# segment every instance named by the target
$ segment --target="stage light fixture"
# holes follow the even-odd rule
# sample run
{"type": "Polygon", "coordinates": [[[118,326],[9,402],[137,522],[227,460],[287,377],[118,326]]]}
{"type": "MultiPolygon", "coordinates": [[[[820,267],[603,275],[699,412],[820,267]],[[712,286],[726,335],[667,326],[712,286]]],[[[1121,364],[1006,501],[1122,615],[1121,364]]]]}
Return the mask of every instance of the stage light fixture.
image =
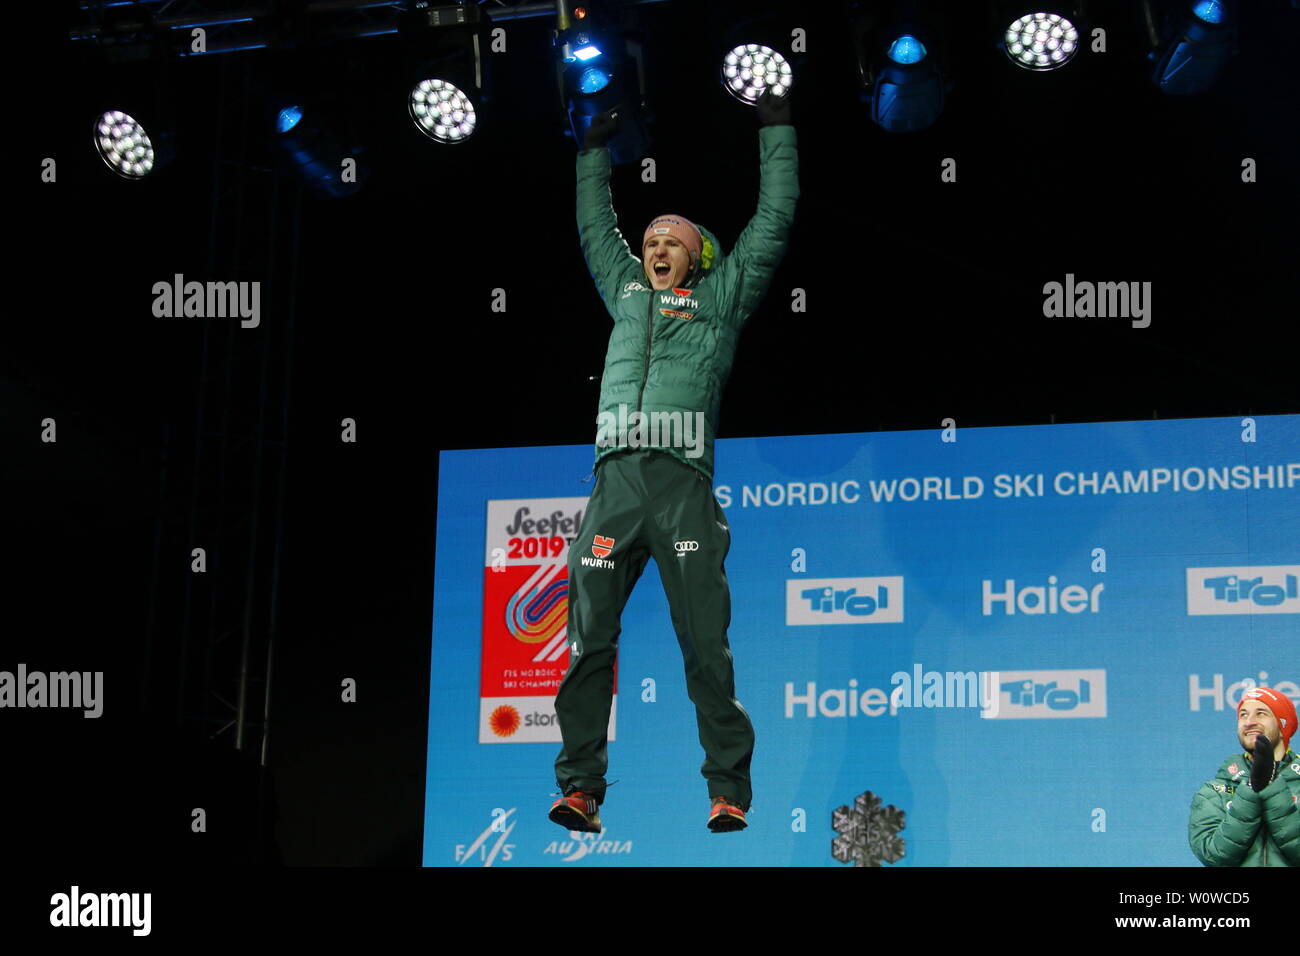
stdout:
{"type": "Polygon", "coordinates": [[[280,158],[278,162],[281,169],[301,182],[311,196],[322,199],[337,199],[357,193],[366,177],[359,172],[355,177],[342,175],[343,161],[351,158],[360,168],[363,150],[344,146],[346,124],[336,96],[319,85],[310,94],[296,84],[294,89],[273,91],[263,103],[263,129],[273,130],[273,147],[280,158]]]}
{"type": "Polygon", "coordinates": [[[474,133],[477,122],[477,114],[474,105],[469,96],[453,84],[440,79],[424,79],[412,89],[408,105],[410,114],[417,127],[423,134],[440,143],[461,143],[469,139],[474,133]]]}
{"type": "Polygon", "coordinates": [[[644,69],[639,58],[639,47],[630,36],[626,21],[619,24],[602,15],[599,9],[590,5],[567,12],[561,3],[553,39],[557,54],[557,84],[568,122],[565,133],[582,146],[593,117],[616,106],[620,106],[620,130],[607,144],[613,166],[640,161],[648,153],[649,143],[645,114],[644,69]]]}
{"type": "Polygon", "coordinates": [[[857,2],[851,6],[851,26],[862,89],[860,99],[868,105],[870,119],[887,132],[911,132],[923,130],[933,125],[942,113],[949,84],[945,75],[939,43],[941,32],[937,16],[924,3],[896,3],[889,5],[857,2]]]}
{"type": "Polygon", "coordinates": [[[1212,24],[1219,24],[1223,22],[1223,9],[1222,4],[1213,0],[1200,0],[1193,6],[1193,13],[1204,22],[1212,24]]]}
{"type": "Polygon", "coordinates": [[[754,43],[737,45],[724,56],[721,68],[722,83],[725,89],[736,98],[747,105],[754,105],[764,92],[769,91],[778,96],[789,93],[793,82],[793,69],[783,55],[768,46],[754,43]]]}
{"type": "Polygon", "coordinates": [[[403,69],[411,84],[407,89],[407,112],[416,129],[424,136],[438,144],[453,145],[468,142],[481,127],[484,105],[490,100],[485,87],[486,73],[482,53],[485,44],[486,18],[474,3],[455,6],[427,7],[410,10],[399,19],[399,32],[402,37],[403,69]]]}
{"type": "Polygon", "coordinates": [[[927,54],[924,44],[909,34],[904,34],[891,43],[887,53],[890,59],[899,64],[908,65],[920,62],[927,54]]]}
{"type": "MultiPolygon", "coordinates": [[[[1192,95],[1205,92],[1216,82],[1229,57],[1238,53],[1236,30],[1236,8],[1232,3],[1200,0],[1191,3],[1184,1],[1168,11],[1160,18],[1161,28],[1152,38],[1154,48],[1148,58],[1155,63],[1151,79],[1164,93],[1172,95],[1192,95]]],[[[1144,0],[1143,5],[1149,24],[1157,21],[1150,0],[1144,0]]]]}
{"type": "Polygon", "coordinates": [[[301,121],[303,113],[301,107],[294,105],[282,108],[277,115],[277,131],[281,133],[285,133],[291,130],[301,121]]]}
{"type": "Polygon", "coordinates": [[[592,67],[583,71],[579,80],[578,85],[581,92],[590,95],[601,91],[610,83],[610,75],[602,70],[592,67]]]}
{"type": "Polygon", "coordinates": [[[1037,12],[1019,17],[1007,27],[1003,40],[1007,55],[1016,65],[1037,72],[1057,69],[1067,64],[1077,52],[1079,44],[1079,32],[1070,20],[1056,13],[1037,12]]]}
{"type": "Polygon", "coordinates": [[[119,110],[110,110],[101,114],[95,125],[95,144],[99,154],[110,170],[127,180],[139,180],[153,171],[155,156],[152,140],[143,127],[131,115],[119,110]]]}

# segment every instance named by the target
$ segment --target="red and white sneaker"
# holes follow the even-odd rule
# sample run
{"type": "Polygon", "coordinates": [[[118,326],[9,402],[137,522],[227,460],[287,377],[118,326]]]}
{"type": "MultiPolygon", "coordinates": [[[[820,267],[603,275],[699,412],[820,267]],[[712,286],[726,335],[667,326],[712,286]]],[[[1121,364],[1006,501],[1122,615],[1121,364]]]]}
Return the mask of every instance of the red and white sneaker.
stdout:
{"type": "Polygon", "coordinates": [[[549,813],[549,819],[569,830],[574,831],[600,833],[603,829],[598,813],[599,804],[593,795],[577,790],[571,790],[554,802],[549,813]]]}
{"type": "Polygon", "coordinates": [[[744,811],[733,801],[729,797],[717,796],[712,798],[712,804],[707,826],[713,832],[726,832],[742,830],[747,826],[744,811]]]}

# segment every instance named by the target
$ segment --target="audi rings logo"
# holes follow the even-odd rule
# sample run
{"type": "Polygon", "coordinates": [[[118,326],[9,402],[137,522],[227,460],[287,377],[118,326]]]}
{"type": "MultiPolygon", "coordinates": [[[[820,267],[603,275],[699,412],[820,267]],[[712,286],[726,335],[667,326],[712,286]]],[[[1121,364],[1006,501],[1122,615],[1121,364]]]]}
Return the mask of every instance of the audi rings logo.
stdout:
{"type": "Polygon", "coordinates": [[[698,551],[700,544],[696,541],[677,541],[674,546],[678,554],[683,554],[687,552],[691,552],[698,551]]]}

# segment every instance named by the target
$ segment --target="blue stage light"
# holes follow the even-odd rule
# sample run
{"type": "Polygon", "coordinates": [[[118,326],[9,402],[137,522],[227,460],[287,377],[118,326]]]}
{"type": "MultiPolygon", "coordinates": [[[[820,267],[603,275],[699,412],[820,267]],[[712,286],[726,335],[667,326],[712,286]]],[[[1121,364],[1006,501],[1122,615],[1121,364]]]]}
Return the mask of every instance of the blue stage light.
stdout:
{"type": "Polygon", "coordinates": [[[578,85],[581,92],[588,95],[596,93],[604,89],[610,83],[610,76],[605,71],[589,66],[581,75],[578,85]]]}
{"type": "Polygon", "coordinates": [[[927,53],[925,46],[918,40],[909,34],[905,34],[893,41],[888,50],[888,56],[895,62],[901,64],[914,64],[923,59],[927,53]]]}
{"type": "Polygon", "coordinates": [[[1204,22],[1212,24],[1220,24],[1223,19],[1223,9],[1221,4],[1215,0],[1199,0],[1193,6],[1193,13],[1204,22]]]}
{"type": "Polygon", "coordinates": [[[1234,11],[1229,4],[1205,0],[1183,6],[1179,15],[1169,20],[1162,29],[1159,45],[1149,55],[1154,62],[1153,81],[1166,93],[1172,95],[1193,95],[1205,92],[1214,85],[1227,62],[1237,51],[1236,29],[1234,11]]]}
{"type": "Polygon", "coordinates": [[[284,108],[279,111],[277,121],[277,128],[279,133],[286,133],[295,127],[302,118],[303,112],[301,108],[297,106],[290,106],[284,108]]]}

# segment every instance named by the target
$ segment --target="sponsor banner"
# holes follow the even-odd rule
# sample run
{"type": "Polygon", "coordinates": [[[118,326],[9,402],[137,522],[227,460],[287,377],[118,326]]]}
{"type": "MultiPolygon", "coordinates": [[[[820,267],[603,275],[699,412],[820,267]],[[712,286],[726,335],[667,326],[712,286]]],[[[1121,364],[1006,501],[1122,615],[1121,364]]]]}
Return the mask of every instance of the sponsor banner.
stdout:
{"type": "Polygon", "coordinates": [[[1106,671],[1102,669],[1076,670],[998,671],[998,702],[995,708],[982,712],[981,716],[988,719],[1107,717],[1106,688],[1106,671]]]}
{"type": "Polygon", "coordinates": [[[562,742],[559,726],[554,719],[554,698],[569,664],[567,559],[569,546],[577,534],[588,498],[550,498],[488,501],[483,596],[479,743],[562,742]]]}
{"type": "Polygon", "coordinates": [[[902,576],[877,577],[786,580],[786,626],[838,624],[897,623],[904,620],[902,576]]]}
{"type": "Polygon", "coordinates": [[[1300,613],[1300,565],[1186,568],[1188,615],[1266,614],[1300,613]]]}
{"type": "Polygon", "coordinates": [[[570,831],[567,838],[550,840],[542,852],[544,856],[551,856],[565,863],[575,862],[589,856],[628,855],[633,854],[633,843],[632,839],[620,840],[609,837],[606,829],[599,833],[589,833],[570,831]]]}
{"type": "MultiPolygon", "coordinates": [[[[480,700],[479,743],[563,743],[554,706],[554,695],[545,697],[529,696],[507,697],[485,697],[480,700]]],[[[617,707],[617,694],[612,703],[608,731],[609,741],[615,740],[615,722],[617,707]]]]}
{"type": "Polygon", "coordinates": [[[1188,674],[1189,694],[1189,709],[1194,712],[1201,710],[1204,703],[1206,709],[1218,711],[1236,708],[1246,692],[1258,686],[1267,686],[1288,698],[1300,708],[1300,684],[1297,680],[1272,678],[1268,671],[1260,671],[1257,678],[1248,676],[1237,680],[1226,678],[1221,672],[1212,675],[1188,674]]]}
{"type": "Polygon", "coordinates": [[[533,566],[544,563],[566,563],[568,545],[576,537],[588,499],[584,497],[556,498],[488,501],[487,532],[485,566],[533,566]]]}

